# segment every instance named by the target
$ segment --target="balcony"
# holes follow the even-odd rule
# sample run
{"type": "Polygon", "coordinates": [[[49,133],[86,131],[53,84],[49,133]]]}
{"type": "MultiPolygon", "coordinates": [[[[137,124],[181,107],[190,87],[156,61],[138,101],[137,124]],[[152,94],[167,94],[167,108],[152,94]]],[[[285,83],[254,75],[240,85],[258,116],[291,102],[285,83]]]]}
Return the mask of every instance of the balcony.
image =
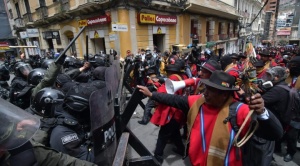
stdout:
{"type": "Polygon", "coordinates": [[[235,7],[225,3],[215,0],[191,0],[189,1],[191,6],[187,8],[188,11],[196,13],[200,13],[211,16],[218,16],[224,18],[232,19],[237,20],[239,16],[239,15],[235,7]]]}
{"type": "Polygon", "coordinates": [[[228,34],[220,34],[219,36],[219,40],[228,40],[229,38],[228,34]]]}
{"type": "Polygon", "coordinates": [[[42,6],[37,9],[36,10],[38,14],[38,20],[41,20],[48,17],[48,7],[44,6],[42,6]]]}
{"type": "Polygon", "coordinates": [[[17,18],[13,21],[15,21],[15,26],[18,28],[25,27],[24,22],[23,24],[23,19],[21,18],[17,18]]]}
{"type": "Polygon", "coordinates": [[[27,13],[23,15],[23,18],[24,24],[32,23],[33,22],[32,15],[31,13],[27,13]]]}
{"type": "Polygon", "coordinates": [[[248,18],[250,17],[250,14],[247,12],[241,11],[237,12],[242,16],[248,18]]]}

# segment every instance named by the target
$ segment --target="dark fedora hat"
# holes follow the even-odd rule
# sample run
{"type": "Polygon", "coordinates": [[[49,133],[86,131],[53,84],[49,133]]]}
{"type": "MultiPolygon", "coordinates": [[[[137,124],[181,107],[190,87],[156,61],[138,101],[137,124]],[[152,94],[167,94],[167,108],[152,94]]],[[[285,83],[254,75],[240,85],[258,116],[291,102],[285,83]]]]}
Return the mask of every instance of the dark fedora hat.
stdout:
{"type": "Polygon", "coordinates": [[[155,70],[153,69],[148,69],[147,72],[148,77],[149,75],[156,74],[155,70]]]}
{"type": "Polygon", "coordinates": [[[181,66],[180,65],[176,63],[177,64],[170,64],[165,67],[165,71],[166,71],[169,72],[167,71],[177,72],[181,72],[181,66]]]}
{"type": "Polygon", "coordinates": [[[269,50],[265,49],[258,55],[263,56],[271,56],[269,50]]]}
{"type": "Polygon", "coordinates": [[[221,67],[219,63],[214,60],[210,60],[206,62],[201,66],[201,67],[211,72],[213,72],[217,70],[221,70],[221,67]]]}
{"type": "Polygon", "coordinates": [[[247,56],[243,53],[239,53],[238,57],[241,58],[247,58],[247,56]]]}
{"type": "Polygon", "coordinates": [[[264,63],[262,60],[259,60],[255,62],[254,65],[256,67],[264,67],[265,64],[264,63]]]}
{"type": "Polygon", "coordinates": [[[223,71],[214,71],[209,79],[202,79],[201,82],[208,86],[221,90],[228,91],[236,91],[240,89],[236,88],[235,87],[235,78],[227,73],[223,71]]]}
{"type": "Polygon", "coordinates": [[[239,59],[238,55],[236,53],[232,53],[234,54],[231,54],[231,58],[234,59],[239,59]]]}

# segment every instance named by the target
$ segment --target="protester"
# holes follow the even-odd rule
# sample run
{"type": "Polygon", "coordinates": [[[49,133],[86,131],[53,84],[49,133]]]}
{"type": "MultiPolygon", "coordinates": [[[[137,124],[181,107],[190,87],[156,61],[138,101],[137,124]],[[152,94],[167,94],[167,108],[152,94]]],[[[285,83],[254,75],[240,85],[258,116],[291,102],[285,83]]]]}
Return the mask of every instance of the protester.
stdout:
{"type": "MultiPolygon", "coordinates": [[[[242,160],[237,158],[236,153],[237,148],[233,146],[230,143],[233,137],[230,137],[230,130],[231,128],[229,124],[224,124],[223,122],[228,116],[228,108],[231,103],[235,102],[233,98],[233,92],[239,90],[233,87],[235,86],[235,78],[222,71],[215,71],[209,79],[202,79],[202,81],[206,86],[206,90],[202,95],[182,96],[172,95],[154,92],[152,94],[146,87],[138,86],[140,92],[154,100],[178,108],[188,114],[189,139],[188,154],[189,154],[192,165],[236,165],[234,166],[242,165],[242,160]]],[[[243,122],[250,109],[254,110],[258,116],[259,128],[256,132],[258,135],[266,139],[271,140],[279,139],[283,135],[283,130],[280,123],[274,115],[264,107],[264,102],[259,93],[251,96],[251,103],[249,97],[246,102],[250,105],[243,104],[238,108],[237,117],[237,124],[240,126],[243,122]]]]}

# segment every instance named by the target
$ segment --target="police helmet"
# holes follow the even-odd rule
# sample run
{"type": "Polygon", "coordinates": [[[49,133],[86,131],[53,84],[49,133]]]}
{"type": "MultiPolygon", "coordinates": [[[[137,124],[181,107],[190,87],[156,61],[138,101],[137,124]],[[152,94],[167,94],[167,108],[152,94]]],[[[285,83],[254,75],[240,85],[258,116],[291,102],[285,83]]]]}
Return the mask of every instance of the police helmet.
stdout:
{"type": "Polygon", "coordinates": [[[15,75],[20,77],[27,78],[28,74],[33,70],[31,66],[30,65],[30,64],[22,62],[17,62],[19,63],[16,63],[14,67],[14,71],[15,75]]]}
{"type": "Polygon", "coordinates": [[[51,64],[56,60],[53,59],[48,59],[44,60],[41,66],[41,68],[46,69],[48,69],[50,65],[51,64]]]}
{"type": "Polygon", "coordinates": [[[65,59],[63,66],[64,68],[68,68],[72,66],[75,66],[76,61],[75,63],[76,59],[74,58],[69,56],[68,55],[65,59]]]}
{"type": "Polygon", "coordinates": [[[34,69],[29,73],[28,78],[28,84],[33,85],[38,85],[39,83],[44,77],[46,70],[41,68],[37,68],[35,69],[34,69]]]}
{"type": "Polygon", "coordinates": [[[10,74],[8,68],[3,64],[1,65],[0,66],[0,81],[8,81],[10,78],[10,74]]]}
{"type": "Polygon", "coordinates": [[[32,101],[30,108],[33,112],[43,117],[53,117],[54,115],[55,106],[61,103],[63,103],[65,95],[60,91],[55,89],[49,88],[44,88],[37,92],[37,93],[32,101]]]}

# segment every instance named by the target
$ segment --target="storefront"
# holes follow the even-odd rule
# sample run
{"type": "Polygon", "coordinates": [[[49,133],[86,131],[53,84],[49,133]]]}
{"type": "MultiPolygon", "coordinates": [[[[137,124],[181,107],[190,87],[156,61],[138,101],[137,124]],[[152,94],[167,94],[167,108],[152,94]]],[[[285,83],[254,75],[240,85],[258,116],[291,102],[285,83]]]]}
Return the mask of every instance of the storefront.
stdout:
{"type": "Polygon", "coordinates": [[[140,30],[138,31],[137,32],[137,36],[138,40],[144,38],[141,36],[146,35],[138,32],[148,32],[148,41],[138,41],[136,42],[141,43],[141,46],[148,47],[152,49],[155,47],[162,51],[167,49],[170,48],[170,45],[173,44],[175,39],[171,37],[176,36],[176,32],[177,16],[166,15],[150,14],[143,13],[139,13],[138,16],[138,21],[140,30]]]}
{"type": "MultiPolygon", "coordinates": [[[[56,40],[57,45],[61,45],[61,40],[59,30],[49,30],[42,33],[42,34],[44,41],[45,39],[48,46],[48,50],[51,52],[57,52],[55,51],[59,52],[61,50],[54,50],[54,47],[53,40],[56,40]]],[[[41,50],[41,55],[45,55],[46,54],[46,50],[42,49],[44,50],[41,50]]]]}
{"type": "Polygon", "coordinates": [[[25,51],[26,58],[29,58],[29,56],[40,55],[41,55],[39,43],[39,33],[38,29],[34,29],[36,28],[32,29],[26,29],[26,31],[24,31],[20,32],[20,37],[23,43],[27,46],[38,46],[35,48],[26,48],[25,51]]]}
{"type": "Polygon", "coordinates": [[[110,33],[109,26],[110,22],[111,24],[111,19],[109,14],[105,14],[107,15],[103,15],[94,17],[79,21],[79,27],[86,26],[85,33],[87,37],[88,35],[88,40],[89,54],[99,54],[101,50],[102,51],[108,53],[109,51],[109,31],[110,33]]]}

